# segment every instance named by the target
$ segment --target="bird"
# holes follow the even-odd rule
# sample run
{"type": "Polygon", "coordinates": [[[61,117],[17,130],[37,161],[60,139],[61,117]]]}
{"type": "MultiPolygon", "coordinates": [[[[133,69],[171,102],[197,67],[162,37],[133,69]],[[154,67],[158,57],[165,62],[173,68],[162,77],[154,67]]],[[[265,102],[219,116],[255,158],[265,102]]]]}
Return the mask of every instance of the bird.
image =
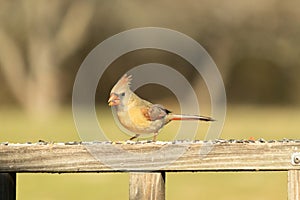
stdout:
{"type": "Polygon", "coordinates": [[[124,74],[113,87],[111,90],[109,99],[108,100],[108,105],[114,109],[116,113],[117,119],[124,128],[135,134],[134,136],[129,139],[130,140],[137,138],[142,134],[153,135],[153,142],[155,142],[158,134],[161,129],[171,121],[184,120],[194,120],[210,122],[215,121],[213,118],[204,116],[195,115],[179,114],[175,114],[170,111],[163,106],[159,104],[154,104],[148,101],[143,99],[133,92],[130,88],[131,83],[132,79],[132,75],[124,74]]]}

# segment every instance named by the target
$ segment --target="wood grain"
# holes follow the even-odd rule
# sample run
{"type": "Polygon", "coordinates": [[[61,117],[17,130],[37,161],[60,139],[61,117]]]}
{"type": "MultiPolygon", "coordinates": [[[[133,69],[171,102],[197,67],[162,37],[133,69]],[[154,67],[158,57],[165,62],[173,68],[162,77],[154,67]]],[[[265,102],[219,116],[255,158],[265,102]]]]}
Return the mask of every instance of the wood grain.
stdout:
{"type": "Polygon", "coordinates": [[[300,200],[300,170],[289,170],[288,173],[288,200],[300,200]]]}
{"type": "Polygon", "coordinates": [[[146,173],[142,172],[132,172],[131,174],[130,172],[129,199],[132,200],[164,200],[165,198],[165,172],[150,172],[146,173]]]}
{"type": "Polygon", "coordinates": [[[50,144],[0,144],[0,172],[49,172],[53,173],[74,172],[110,172],[129,171],[133,172],[142,171],[227,171],[248,170],[246,171],[261,170],[271,171],[278,170],[300,170],[300,165],[294,165],[290,162],[292,153],[300,151],[300,142],[278,142],[266,143],[268,142],[239,143],[223,142],[211,143],[200,141],[198,142],[180,142],[132,143],[118,144],[107,142],[102,142],[78,144],[77,143],[71,144],[58,143],[50,144]]]}
{"type": "Polygon", "coordinates": [[[16,173],[0,173],[0,199],[3,200],[15,200],[16,198],[16,173]]]}

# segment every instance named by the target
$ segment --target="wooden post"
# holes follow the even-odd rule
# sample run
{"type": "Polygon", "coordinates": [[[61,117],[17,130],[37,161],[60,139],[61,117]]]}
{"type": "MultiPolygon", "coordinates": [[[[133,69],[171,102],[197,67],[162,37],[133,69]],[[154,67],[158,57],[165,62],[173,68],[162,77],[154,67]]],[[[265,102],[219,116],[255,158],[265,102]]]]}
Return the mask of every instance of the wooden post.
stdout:
{"type": "Polygon", "coordinates": [[[3,200],[16,200],[16,173],[0,173],[0,199],[3,200]]]}
{"type": "Polygon", "coordinates": [[[129,194],[130,200],[164,200],[165,198],[165,172],[137,172],[139,173],[133,172],[135,173],[130,173],[130,181],[129,194]]]}
{"type": "Polygon", "coordinates": [[[300,200],[300,170],[288,170],[288,200],[300,200]]]}

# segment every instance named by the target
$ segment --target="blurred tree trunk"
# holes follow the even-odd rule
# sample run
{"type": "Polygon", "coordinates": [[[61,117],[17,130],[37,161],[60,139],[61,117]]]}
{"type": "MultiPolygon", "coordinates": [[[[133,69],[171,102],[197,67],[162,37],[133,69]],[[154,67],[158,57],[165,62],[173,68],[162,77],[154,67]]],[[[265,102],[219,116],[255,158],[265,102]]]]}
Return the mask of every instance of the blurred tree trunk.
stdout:
{"type": "MultiPolygon", "coordinates": [[[[4,29],[0,29],[0,68],[4,74],[7,82],[18,102],[31,114],[40,116],[49,114],[57,109],[60,105],[61,96],[63,92],[59,82],[64,75],[59,74],[59,68],[67,57],[72,54],[79,48],[87,34],[88,26],[93,14],[93,6],[90,1],[71,1],[67,4],[63,1],[58,0],[54,1],[34,1],[28,0],[21,3],[20,10],[23,18],[21,22],[25,22],[25,24],[19,25],[24,27],[22,34],[25,44],[18,41],[8,32],[4,29]]],[[[11,10],[9,12],[17,12],[11,10]]]]}
{"type": "MultiPolygon", "coordinates": [[[[210,41],[209,46],[214,46],[218,48],[213,48],[208,52],[218,68],[222,77],[225,86],[228,82],[228,77],[230,73],[230,71],[232,67],[231,63],[232,61],[232,51],[234,51],[234,46],[230,40],[226,37],[219,37],[221,38],[210,41]]],[[[211,104],[210,99],[210,95],[207,89],[208,86],[205,84],[202,78],[197,78],[194,84],[195,91],[199,91],[199,94],[198,99],[200,99],[200,103],[207,105],[211,104]]],[[[211,107],[210,106],[206,106],[206,109],[211,107]]]]}

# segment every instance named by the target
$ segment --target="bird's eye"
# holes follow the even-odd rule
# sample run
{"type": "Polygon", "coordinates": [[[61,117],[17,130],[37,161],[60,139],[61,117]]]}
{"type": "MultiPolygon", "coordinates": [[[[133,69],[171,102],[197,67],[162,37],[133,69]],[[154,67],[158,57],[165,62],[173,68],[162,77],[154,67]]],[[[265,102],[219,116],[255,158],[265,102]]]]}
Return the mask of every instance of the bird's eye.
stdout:
{"type": "Polygon", "coordinates": [[[125,92],[124,92],[120,94],[122,95],[120,96],[125,96],[125,92]]]}

